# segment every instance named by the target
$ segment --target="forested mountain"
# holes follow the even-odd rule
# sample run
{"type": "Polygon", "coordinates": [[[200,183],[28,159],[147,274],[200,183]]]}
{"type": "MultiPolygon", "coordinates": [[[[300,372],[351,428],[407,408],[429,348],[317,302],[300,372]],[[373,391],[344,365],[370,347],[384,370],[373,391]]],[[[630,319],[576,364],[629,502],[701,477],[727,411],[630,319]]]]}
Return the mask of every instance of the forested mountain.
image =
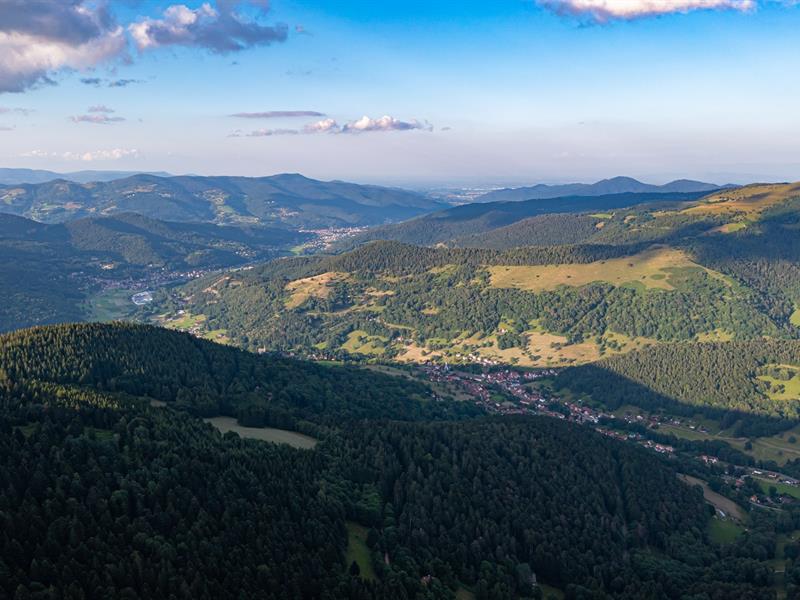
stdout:
{"type": "Polygon", "coordinates": [[[240,224],[282,225],[297,228],[345,227],[371,225],[406,219],[444,206],[419,194],[399,189],[339,182],[321,182],[294,173],[261,178],[184,176],[166,177],[139,175],[106,182],[76,183],[60,180],[45,183],[0,186],[0,211],[20,215],[43,222],[54,223],[90,216],[111,215],[124,212],[134,212],[151,218],[171,221],[240,224]]]}
{"type": "Polygon", "coordinates": [[[592,184],[574,184],[552,185],[541,184],[529,187],[507,188],[491,191],[477,198],[476,202],[520,201],[526,200],[556,198],[566,196],[596,196],[631,193],[642,194],[711,192],[724,186],[689,180],[676,180],[663,185],[655,185],[643,183],[633,178],[620,176],[602,180],[592,184]]]}
{"type": "Polygon", "coordinates": [[[17,598],[254,598],[449,599],[471,593],[478,600],[542,597],[541,582],[562,589],[569,599],[703,598],[773,599],[771,559],[774,555],[774,529],[760,529],[724,546],[711,542],[707,530],[710,515],[699,488],[678,483],[673,467],[653,454],[569,423],[543,417],[487,418],[460,404],[425,398],[423,385],[375,373],[249,354],[177,333],[139,326],[115,324],[41,327],[0,337],[0,595],[17,598]],[[221,434],[193,415],[240,411],[248,419],[258,407],[270,422],[315,433],[322,441],[311,451],[221,434]],[[355,561],[345,560],[355,542],[362,545],[355,561]]]}
{"type": "Polygon", "coordinates": [[[432,213],[401,223],[375,227],[344,241],[339,248],[348,249],[370,240],[391,240],[420,245],[432,245],[467,236],[488,232],[534,216],[545,215],[553,217],[562,213],[579,213],[619,209],[646,203],[671,203],[696,199],[705,196],[703,192],[686,193],[677,192],[664,194],[656,193],[627,193],[596,196],[570,196],[514,202],[509,201],[467,204],[432,213]]]}
{"type": "MultiPolygon", "coordinates": [[[[542,244],[559,236],[582,243],[517,247],[511,249],[419,247],[392,242],[373,242],[341,255],[282,259],[243,272],[201,280],[158,297],[152,314],[168,314],[161,322],[174,326],[186,319],[176,314],[203,315],[206,330],[224,330],[233,342],[252,349],[263,348],[352,358],[417,362],[429,360],[529,366],[561,366],[584,363],[660,343],[797,338],[800,334],[796,309],[800,302],[800,247],[795,229],[800,221],[800,197],[797,186],[741,188],[671,207],[648,205],[602,213],[571,215],[546,215],[494,232],[493,245],[503,248],[524,231],[534,231],[542,244]]],[[[755,400],[735,399],[748,409],[758,411],[755,400]]],[[[764,411],[775,412],[766,402],[764,411]]]]}
{"type": "Polygon", "coordinates": [[[123,213],[112,217],[82,218],[62,224],[44,224],[13,215],[0,214],[0,248],[3,258],[0,262],[0,286],[5,293],[0,309],[0,331],[44,323],[83,320],[84,312],[80,305],[88,293],[103,282],[112,282],[172,271],[206,270],[239,265],[250,261],[265,260],[308,238],[307,234],[276,228],[248,226],[221,226],[200,223],[186,224],[159,221],[134,214],[123,213]]]}

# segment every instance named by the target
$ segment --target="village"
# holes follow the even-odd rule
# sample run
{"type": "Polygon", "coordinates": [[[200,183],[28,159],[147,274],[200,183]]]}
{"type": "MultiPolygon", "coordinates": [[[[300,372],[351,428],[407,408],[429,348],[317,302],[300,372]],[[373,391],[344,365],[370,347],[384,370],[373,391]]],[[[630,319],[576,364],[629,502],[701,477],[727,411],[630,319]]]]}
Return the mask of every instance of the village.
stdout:
{"type": "MultiPolygon", "coordinates": [[[[458,386],[480,406],[489,412],[504,415],[530,414],[543,415],[593,427],[597,432],[623,442],[634,443],[659,454],[674,458],[677,450],[672,446],[649,439],[642,434],[613,427],[614,420],[627,424],[638,424],[649,430],[656,430],[665,423],[707,433],[703,425],[673,417],[625,413],[619,416],[607,411],[598,410],[579,401],[572,402],[553,396],[548,397],[540,389],[530,385],[535,381],[558,376],[557,369],[544,369],[533,371],[518,371],[511,369],[503,369],[484,372],[471,372],[458,369],[446,364],[428,363],[419,367],[431,383],[458,386]]],[[[763,508],[770,509],[797,502],[796,498],[779,492],[776,486],[800,487],[800,480],[779,472],[739,465],[732,465],[736,471],[736,475],[726,474],[721,478],[736,489],[742,488],[747,477],[763,482],[768,490],[763,494],[753,494],[749,499],[750,504],[763,508]]],[[[729,465],[712,456],[701,454],[694,457],[707,466],[725,467],[729,465]]]]}

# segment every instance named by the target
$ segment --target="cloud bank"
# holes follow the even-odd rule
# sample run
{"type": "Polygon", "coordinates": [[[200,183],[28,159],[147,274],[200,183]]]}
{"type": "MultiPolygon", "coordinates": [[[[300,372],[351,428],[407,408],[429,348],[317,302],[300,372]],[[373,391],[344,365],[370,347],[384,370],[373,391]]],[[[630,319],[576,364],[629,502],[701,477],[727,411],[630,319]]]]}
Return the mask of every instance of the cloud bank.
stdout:
{"type": "Polygon", "coordinates": [[[599,22],[621,19],[628,20],[675,13],[686,13],[697,10],[710,9],[726,9],[742,11],[747,11],[755,9],[757,4],[756,0],[536,0],[539,5],[562,15],[583,16],[599,22]]]}
{"type": "Polygon", "coordinates": [[[115,22],[104,2],[84,0],[1,0],[0,5],[0,92],[21,92],[38,84],[52,83],[52,74],[63,69],[87,69],[124,54],[127,42],[123,28],[115,22]]]}
{"type": "Polygon", "coordinates": [[[24,158],[61,159],[71,161],[91,162],[98,161],[112,161],[127,158],[137,158],[141,155],[138,149],[134,149],[115,148],[80,152],[72,152],[70,151],[61,153],[38,150],[33,150],[19,155],[24,158]]]}

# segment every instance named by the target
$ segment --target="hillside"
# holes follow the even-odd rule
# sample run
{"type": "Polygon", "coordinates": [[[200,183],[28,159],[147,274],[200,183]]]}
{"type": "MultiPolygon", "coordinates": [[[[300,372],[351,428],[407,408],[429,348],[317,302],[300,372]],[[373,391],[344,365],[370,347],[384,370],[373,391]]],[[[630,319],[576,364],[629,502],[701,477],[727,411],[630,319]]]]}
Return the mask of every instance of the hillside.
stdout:
{"type": "Polygon", "coordinates": [[[497,202],[468,204],[429,214],[401,223],[375,227],[344,241],[339,247],[343,249],[350,249],[361,243],[374,240],[390,240],[419,245],[431,245],[447,242],[467,236],[482,234],[536,216],[551,216],[566,213],[589,213],[610,211],[647,203],[673,203],[701,198],[705,192],[690,193],[627,193],[598,196],[568,196],[549,199],[512,202],[497,202]]]}
{"type": "Polygon", "coordinates": [[[278,228],[171,223],[123,213],[113,217],[85,218],[61,224],[44,224],[13,215],[0,214],[0,245],[4,259],[0,264],[0,285],[6,294],[0,309],[0,331],[38,324],[82,320],[87,316],[83,304],[90,293],[110,284],[155,277],[165,280],[175,279],[180,272],[230,267],[256,260],[266,260],[307,239],[307,235],[278,228]]]}
{"type": "Polygon", "coordinates": [[[723,546],[709,539],[710,516],[699,487],[678,484],[674,468],[651,452],[557,419],[534,417],[486,418],[444,400],[436,403],[419,396],[420,384],[351,368],[331,367],[247,354],[166,330],[120,324],[35,328],[0,337],[0,519],[1,595],[23,597],[65,588],[72,597],[284,598],[288,588],[296,598],[357,598],[367,600],[402,597],[444,600],[475,590],[476,597],[517,598],[541,597],[540,583],[555,587],[570,597],[639,598],[650,594],[675,599],[715,592],[735,600],[773,598],[770,559],[775,553],[768,526],[723,546]],[[222,434],[191,414],[237,411],[250,420],[257,408],[269,423],[317,434],[321,441],[310,451],[222,434]]]}
{"type": "Polygon", "coordinates": [[[506,188],[492,191],[476,198],[476,202],[521,201],[539,199],[546,199],[567,196],[597,196],[630,193],[642,194],[677,193],[707,193],[723,187],[719,185],[689,180],[676,180],[663,185],[657,185],[647,184],[629,177],[615,177],[609,179],[605,179],[592,184],[575,184],[553,185],[540,184],[535,186],[514,188],[506,188]]]}
{"type": "MultiPolygon", "coordinates": [[[[795,310],[800,303],[800,243],[794,232],[800,218],[800,201],[793,187],[785,188],[757,213],[740,210],[719,215],[699,211],[697,207],[716,206],[715,202],[682,203],[672,209],[645,206],[592,215],[549,215],[538,218],[540,230],[552,239],[561,232],[567,240],[572,231],[581,244],[519,247],[501,250],[482,248],[423,248],[391,242],[374,242],[342,255],[277,260],[246,272],[208,278],[159,297],[152,311],[164,325],[198,331],[224,329],[232,341],[249,348],[270,348],[316,355],[415,362],[430,360],[530,366],[562,366],[585,363],[656,344],[799,337],[795,310]]],[[[751,197],[764,193],[762,189],[752,188],[751,197]]]]}
{"type": "Polygon", "coordinates": [[[357,227],[407,219],[443,206],[416,193],[393,188],[337,182],[321,182],[295,174],[283,174],[263,178],[186,176],[166,177],[139,175],[106,182],[76,183],[61,180],[44,183],[0,186],[0,210],[48,223],[62,222],[89,216],[106,216],[126,212],[133,212],[155,219],[183,222],[202,222],[223,224],[278,225],[296,228],[357,227]]]}

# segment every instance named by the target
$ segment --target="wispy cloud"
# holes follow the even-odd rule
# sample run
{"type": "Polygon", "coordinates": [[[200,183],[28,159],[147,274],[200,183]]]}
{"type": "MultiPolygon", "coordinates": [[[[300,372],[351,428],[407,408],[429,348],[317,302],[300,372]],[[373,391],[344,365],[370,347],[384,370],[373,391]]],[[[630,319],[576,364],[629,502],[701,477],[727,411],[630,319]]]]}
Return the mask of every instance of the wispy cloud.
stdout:
{"type": "Polygon", "coordinates": [[[0,4],[0,92],[21,92],[36,85],[53,83],[52,75],[64,69],[83,69],[92,67],[122,55],[126,52],[127,40],[123,28],[117,24],[104,3],[91,0],[2,0],[0,4]]]}
{"type": "MultiPolygon", "coordinates": [[[[195,10],[181,4],[172,5],[165,9],[161,18],[145,18],[132,24],[128,28],[135,45],[140,51],[169,46],[182,46],[203,48],[213,52],[222,54],[240,51],[252,47],[286,41],[288,34],[288,28],[286,24],[267,25],[245,18],[236,11],[236,6],[243,3],[230,0],[217,1],[216,8],[206,1],[195,10]]],[[[245,3],[260,8],[263,15],[267,13],[268,3],[258,0],[251,0],[245,3]]]]}
{"type": "Polygon", "coordinates": [[[757,5],[756,0],[536,0],[539,5],[560,14],[582,17],[587,17],[597,22],[604,22],[620,19],[627,20],[676,13],[686,13],[697,10],[710,9],[727,9],[741,11],[747,11],[755,9],[757,5]]]}
{"type": "Polygon", "coordinates": [[[15,128],[9,126],[1,125],[0,126],[0,131],[11,131],[15,128]]]}
{"type": "Polygon", "coordinates": [[[17,107],[13,108],[7,107],[0,107],[0,114],[14,114],[23,116],[27,116],[33,111],[30,109],[21,108],[17,107]]]}
{"type": "Polygon", "coordinates": [[[108,124],[125,121],[124,117],[115,116],[111,116],[107,114],[98,114],[90,114],[78,115],[70,117],[70,120],[76,123],[108,124]]]}
{"type": "Polygon", "coordinates": [[[87,109],[87,112],[92,113],[113,113],[116,111],[104,105],[95,105],[91,106],[87,109]]]}
{"type": "Polygon", "coordinates": [[[83,84],[95,87],[100,87],[103,85],[110,88],[119,88],[126,87],[132,84],[143,83],[143,81],[138,79],[116,79],[110,80],[97,77],[87,77],[79,79],[83,84]]]}
{"type": "Polygon", "coordinates": [[[325,116],[325,113],[315,111],[299,110],[278,110],[276,111],[254,112],[241,112],[230,115],[232,117],[252,119],[284,118],[305,117],[318,117],[325,116]]]}
{"type": "Polygon", "coordinates": [[[80,152],[49,152],[41,150],[32,150],[19,155],[24,158],[60,159],[71,161],[93,162],[96,161],[112,161],[127,158],[140,158],[140,153],[138,149],[134,149],[114,148],[80,152]]]}

